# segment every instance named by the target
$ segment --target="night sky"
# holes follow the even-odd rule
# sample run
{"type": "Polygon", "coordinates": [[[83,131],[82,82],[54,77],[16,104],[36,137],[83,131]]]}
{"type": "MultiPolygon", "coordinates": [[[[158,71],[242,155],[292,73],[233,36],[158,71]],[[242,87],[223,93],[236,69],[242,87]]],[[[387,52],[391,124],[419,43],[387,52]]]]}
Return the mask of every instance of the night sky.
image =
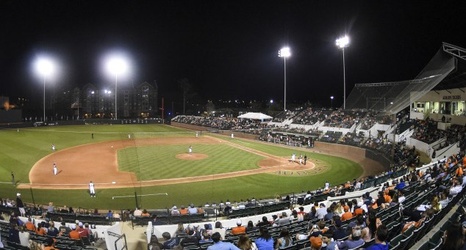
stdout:
{"type": "Polygon", "coordinates": [[[283,98],[283,59],[278,57],[278,50],[286,44],[292,49],[292,55],[287,61],[287,100],[300,102],[309,101],[328,107],[331,94],[335,96],[334,106],[342,103],[343,88],[342,53],[335,45],[335,39],[346,33],[351,39],[350,47],[345,50],[348,95],[355,83],[394,81],[415,78],[445,41],[466,48],[465,31],[464,1],[220,1],[169,1],[165,0],[143,1],[42,1],[0,0],[0,69],[0,94],[14,98],[21,96],[30,97],[42,92],[42,80],[31,69],[33,59],[44,53],[54,56],[60,63],[60,71],[47,85],[47,91],[58,86],[78,87],[90,82],[102,88],[114,88],[113,80],[101,67],[101,58],[110,51],[121,50],[130,56],[132,64],[131,74],[119,80],[119,85],[158,81],[159,96],[174,100],[181,99],[181,92],[177,87],[178,79],[187,78],[202,99],[248,99],[264,100],[273,99],[280,102],[283,98]]]}

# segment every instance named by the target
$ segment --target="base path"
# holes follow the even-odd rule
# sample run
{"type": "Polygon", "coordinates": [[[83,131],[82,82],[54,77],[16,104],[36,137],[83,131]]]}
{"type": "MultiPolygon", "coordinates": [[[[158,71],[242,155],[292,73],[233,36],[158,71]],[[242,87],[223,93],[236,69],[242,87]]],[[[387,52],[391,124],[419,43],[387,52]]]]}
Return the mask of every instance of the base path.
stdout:
{"type": "MultiPolygon", "coordinates": [[[[198,138],[172,137],[141,139],[132,139],[97,143],[77,146],[58,151],[46,156],[34,164],[29,174],[30,184],[20,184],[17,188],[60,189],[87,189],[89,181],[92,181],[100,188],[106,189],[111,188],[124,188],[138,186],[152,186],[213,180],[237,177],[262,173],[274,172],[286,170],[299,171],[306,171],[315,168],[315,164],[308,160],[307,165],[301,165],[291,162],[287,159],[271,155],[235,144],[221,139],[208,136],[203,136],[198,138]],[[118,171],[117,151],[124,148],[151,145],[161,145],[198,144],[196,143],[209,144],[227,144],[245,151],[265,157],[264,159],[259,162],[259,168],[249,170],[193,177],[174,178],[158,180],[139,181],[134,173],[118,171]],[[58,168],[58,175],[53,175],[53,166],[54,162],[58,168]]],[[[198,160],[209,156],[207,155],[186,155],[182,154],[177,156],[189,160],[198,160]]]]}

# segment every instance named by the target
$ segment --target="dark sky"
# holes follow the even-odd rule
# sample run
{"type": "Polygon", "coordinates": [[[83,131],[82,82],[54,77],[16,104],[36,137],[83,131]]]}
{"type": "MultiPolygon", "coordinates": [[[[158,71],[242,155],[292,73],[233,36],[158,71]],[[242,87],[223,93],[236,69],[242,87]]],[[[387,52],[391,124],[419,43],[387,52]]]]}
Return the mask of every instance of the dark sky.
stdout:
{"type": "Polygon", "coordinates": [[[32,1],[0,0],[0,69],[0,95],[13,97],[34,95],[41,92],[42,80],[31,71],[31,65],[34,58],[43,53],[54,55],[60,63],[60,74],[48,84],[48,89],[60,85],[73,87],[91,83],[101,87],[114,87],[113,79],[107,76],[100,65],[101,57],[111,50],[124,50],[132,59],[132,74],[119,80],[119,86],[132,82],[136,83],[157,81],[161,97],[180,98],[177,79],[187,78],[198,94],[206,99],[233,98],[271,100],[283,100],[283,60],[276,55],[283,45],[289,45],[293,54],[287,61],[287,100],[306,101],[328,105],[330,95],[335,95],[335,104],[341,104],[343,92],[342,53],[335,47],[335,39],[346,33],[351,37],[350,47],[345,50],[348,95],[355,83],[392,81],[412,79],[419,73],[445,41],[466,48],[464,36],[466,26],[463,1],[276,1],[204,1],[199,0],[185,1],[160,0],[148,1],[65,1],[38,0],[32,1]]]}

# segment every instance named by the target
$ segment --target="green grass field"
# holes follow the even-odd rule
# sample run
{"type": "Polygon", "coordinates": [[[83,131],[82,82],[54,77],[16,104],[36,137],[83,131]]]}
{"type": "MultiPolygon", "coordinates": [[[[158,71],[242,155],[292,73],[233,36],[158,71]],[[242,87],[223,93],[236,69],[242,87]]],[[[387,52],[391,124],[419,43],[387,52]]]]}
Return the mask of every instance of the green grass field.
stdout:
{"type": "MultiPolygon", "coordinates": [[[[278,194],[296,193],[321,187],[327,179],[331,184],[339,184],[351,179],[359,177],[363,171],[359,165],[346,159],[302,151],[296,148],[289,148],[247,140],[220,137],[232,143],[281,157],[289,157],[292,153],[305,154],[312,160],[322,162],[326,167],[325,171],[314,175],[288,176],[271,173],[253,175],[228,179],[212,180],[195,183],[148,187],[141,187],[137,181],[132,188],[102,190],[97,187],[97,198],[90,198],[86,190],[54,190],[26,189],[18,190],[11,182],[11,170],[15,173],[15,179],[21,183],[29,183],[28,174],[33,164],[51,152],[51,144],[55,144],[58,150],[78,145],[107,141],[127,139],[128,133],[132,134],[132,138],[167,137],[194,137],[194,132],[163,125],[89,125],[85,126],[64,126],[33,128],[14,130],[0,130],[0,198],[14,198],[17,191],[21,192],[24,201],[39,204],[44,204],[52,201],[58,206],[65,205],[74,207],[111,209],[134,208],[135,204],[134,194],[143,195],[137,200],[143,208],[165,208],[173,205],[202,204],[206,202],[217,202],[228,199],[232,201],[250,198],[271,198],[278,194]],[[112,196],[130,196],[127,198],[111,199],[112,196]],[[159,193],[168,193],[168,195],[151,195],[159,193]],[[93,132],[95,139],[90,139],[93,132]]],[[[186,151],[188,144],[180,144],[169,146],[148,146],[127,148],[119,152],[118,159],[121,170],[135,172],[140,180],[160,179],[204,175],[257,168],[257,162],[263,158],[227,145],[195,145],[195,151],[199,150],[210,156],[206,159],[195,161],[184,161],[174,157],[177,153],[186,151]]]]}

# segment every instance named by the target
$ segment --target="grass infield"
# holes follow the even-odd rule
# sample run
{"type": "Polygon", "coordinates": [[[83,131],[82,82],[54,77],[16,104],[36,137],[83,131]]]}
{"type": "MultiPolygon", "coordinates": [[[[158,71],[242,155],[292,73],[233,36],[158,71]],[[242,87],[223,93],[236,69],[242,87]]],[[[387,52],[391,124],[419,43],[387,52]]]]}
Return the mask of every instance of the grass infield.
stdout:
{"type": "MultiPolygon", "coordinates": [[[[14,172],[16,183],[29,183],[28,174],[34,163],[51,153],[51,145],[54,144],[58,150],[79,145],[108,141],[127,140],[129,133],[133,139],[163,137],[194,138],[194,132],[163,125],[89,125],[85,126],[62,126],[6,130],[0,131],[0,198],[14,198],[17,192],[22,192],[23,201],[38,204],[45,204],[52,200],[57,206],[67,205],[76,208],[106,208],[113,209],[134,208],[136,202],[134,197],[135,193],[139,195],[138,202],[143,208],[162,208],[193,203],[199,205],[209,202],[218,202],[222,200],[238,201],[253,197],[258,198],[270,198],[276,195],[313,190],[323,186],[326,180],[335,185],[360,176],[363,172],[362,168],[356,163],[343,158],[314,153],[296,148],[290,148],[248,140],[218,137],[235,145],[283,158],[290,157],[292,153],[307,155],[310,162],[314,162],[322,170],[299,175],[286,175],[277,172],[257,174],[227,179],[212,179],[207,181],[151,187],[141,187],[138,180],[132,188],[110,189],[97,189],[97,198],[90,198],[86,190],[75,190],[19,189],[11,183],[11,172],[14,172]],[[110,199],[114,196],[129,196],[126,198],[110,199]],[[160,193],[169,195],[151,195],[160,193]]],[[[247,152],[231,145],[193,144],[193,150],[208,155],[205,159],[193,161],[182,160],[176,157],[177,154],[185,153],[190,144],[183,143],[169,146],[155,145],[129,147],[118,152],[118,159],[120,170],[134,172],[139,180],[147,180],[206,175],[259,168],[258,163],[265,157],[247,152]]],[[[89,175],[83,171],[83,175],[89,175]]]]}

